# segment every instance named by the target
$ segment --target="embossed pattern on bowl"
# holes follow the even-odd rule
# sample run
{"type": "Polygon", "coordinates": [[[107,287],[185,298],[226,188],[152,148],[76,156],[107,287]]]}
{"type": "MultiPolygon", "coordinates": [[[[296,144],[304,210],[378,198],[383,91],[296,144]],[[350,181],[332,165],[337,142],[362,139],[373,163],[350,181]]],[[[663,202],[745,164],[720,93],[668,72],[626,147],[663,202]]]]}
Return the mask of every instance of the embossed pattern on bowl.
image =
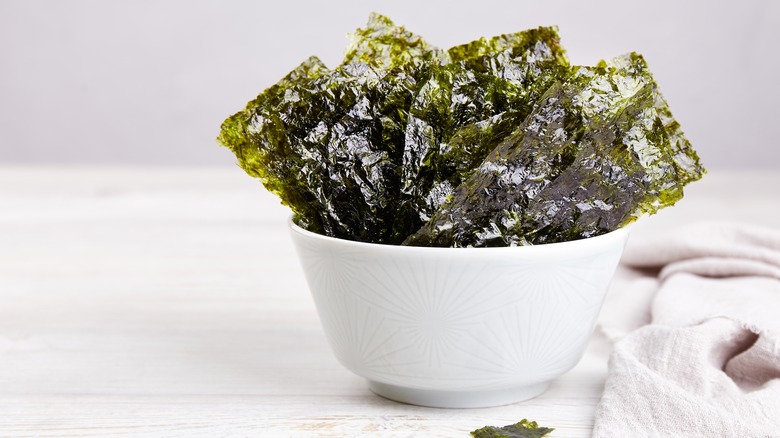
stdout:
{"type": "Polygon", "coordinates": [[[328,340],[337,359],[352,372],[369,380],[370,389],[382,396],[407,403],[439,407],[481,407],[507,404],[533,397],[544,391],[551,380],[571,369],[582,356],[628,236],[628,227],[590,239],[536,246],[505,248],[422,248],[360,243],[313,234],[290,222],[292,237],[328,340]]]}

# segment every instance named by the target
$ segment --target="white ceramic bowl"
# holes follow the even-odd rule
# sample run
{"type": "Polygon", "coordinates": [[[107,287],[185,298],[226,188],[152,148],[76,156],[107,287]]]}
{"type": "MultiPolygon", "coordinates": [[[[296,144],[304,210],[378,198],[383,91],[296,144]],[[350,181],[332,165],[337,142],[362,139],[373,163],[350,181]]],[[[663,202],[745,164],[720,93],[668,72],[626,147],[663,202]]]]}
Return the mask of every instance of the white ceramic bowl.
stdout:
{"type": "Polygon", "coordinates": [[[540,395],[552,380],[572,368],[582,356],[628,236],[627,228],[589,239],[525,247],[499,248],[422,248],[362,243],[323,236],[297,226],[290,220],[292,237],[328,340],[338,360],[352,372],[367,379],[371,390],[386,398],[417,405],[437,407],[484,407],[513,403],[540,395]]]}

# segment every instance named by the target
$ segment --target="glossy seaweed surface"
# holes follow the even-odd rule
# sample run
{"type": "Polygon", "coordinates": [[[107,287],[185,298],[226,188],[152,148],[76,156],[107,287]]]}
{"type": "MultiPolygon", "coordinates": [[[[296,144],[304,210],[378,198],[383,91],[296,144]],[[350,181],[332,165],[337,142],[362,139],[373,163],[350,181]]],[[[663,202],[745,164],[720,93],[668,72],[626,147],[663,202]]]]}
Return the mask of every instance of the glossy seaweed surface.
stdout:
{"type": "Polygon", "coordinates": [[[477,438],[543,438],[555,430],[552,428],[539,426],[535,421],[530,421],[523,419],[514,424],[501,427],[489,426],[484,427],[471,432],[472,437],[477,438]]]}
{"type": "Polygon", "coordinates": [[[639,54],[631,53],[593,67],[570,66],[555,28],[545,27],[479,40],[443,51],[380,15],[372,14],[366,27],[355,32],[343,62],[332,70],[313,56],[224,122],[217,141],[234,151],[240,166],[292,209],[297,223],[308,230],[335,237],[366,242],[426,246],[510,246],[565,241],[603,234],[680,200],[683,186],[702,177],[704,170],[639,54]]]}

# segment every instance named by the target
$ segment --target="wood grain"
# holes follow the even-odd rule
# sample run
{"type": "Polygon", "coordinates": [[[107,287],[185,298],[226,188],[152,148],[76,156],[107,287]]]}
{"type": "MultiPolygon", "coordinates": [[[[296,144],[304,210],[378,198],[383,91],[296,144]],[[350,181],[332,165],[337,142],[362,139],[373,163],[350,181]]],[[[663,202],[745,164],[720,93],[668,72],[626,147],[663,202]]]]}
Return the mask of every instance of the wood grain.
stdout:
{"type": "MultiPolygon", "coordinates": [[[[317,437],[369,436],[374,437],[442,436],[467,437],[469,431],[488,424],[505,425],[526,417],[556,428],[553,437],[588,437],[607,370],[609,345],[596,333],[581,363],[537,399],[500,408],[461,410],[430,409],[400,404],[372,395],[363,381],[340,366],[330,352],[286,231],[287,209],[238,169],[180,168],[122,168],[0,167],[0,437],[162,436],[179,437],[266,436],[317,437]]],[[[779,176],[769,173],[739,174],[713,174],[691,187],[681,204],[637,225],[633,233],[661,233],[680,223],[706,219],[740,220],[773,225],[780,215],[779,176]]]]}

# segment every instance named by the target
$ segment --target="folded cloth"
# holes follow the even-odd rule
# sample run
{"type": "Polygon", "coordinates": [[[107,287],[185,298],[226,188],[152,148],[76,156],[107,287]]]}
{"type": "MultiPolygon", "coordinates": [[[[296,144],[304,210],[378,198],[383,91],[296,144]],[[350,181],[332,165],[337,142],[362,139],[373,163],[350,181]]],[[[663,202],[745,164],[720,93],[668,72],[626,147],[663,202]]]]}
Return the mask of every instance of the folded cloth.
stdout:
{"type": "Polygon", "coordinates": [[[723,223],[701,223],[683,228],[661,238],[632,235],[600,320],[600,327],[605,335],[616,342],[610,361],[604,393],[597,409],[593,437],[780,437],[780,231],[752,226],[723,223]]]}

